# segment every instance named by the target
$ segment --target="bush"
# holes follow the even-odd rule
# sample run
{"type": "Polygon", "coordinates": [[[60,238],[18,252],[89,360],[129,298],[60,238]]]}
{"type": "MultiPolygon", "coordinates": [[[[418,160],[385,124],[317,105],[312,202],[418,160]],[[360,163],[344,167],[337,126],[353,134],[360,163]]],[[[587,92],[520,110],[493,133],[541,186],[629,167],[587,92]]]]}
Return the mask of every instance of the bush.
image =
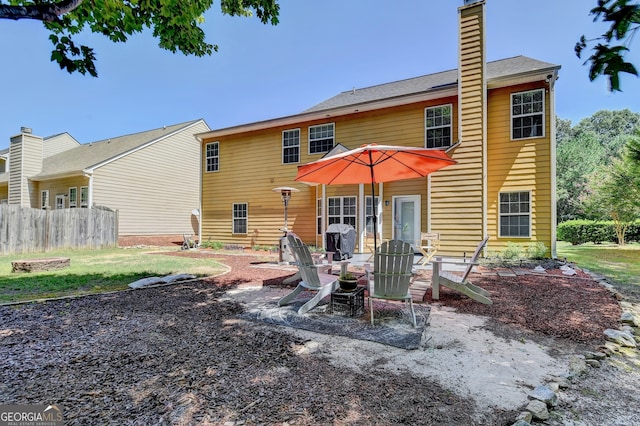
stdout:
{"type": "Polygon", "coordinates": [[[200,247],[213,249],[216,250],[220,250],[224,247],[224,243],[217,241],[204,241],[200,246],[200,247]]]}
{"type": "Polygon", "coordinates": [[[534,242],[528,244],[526,251],[527,258],[534,259],[543,259],[548,251],[548,249],[544,243],[540,241],[534,242]]]}
{"type": "MultiPolygon", "coordinates": [[[[618,242],[615,229],[615,225],[613,221],[570,220],[559,224],[557,230],[557,240],[569,242],[573,245],[577,245],[589,242],[596,244],[604,242],[618,242]]],[[[640,221],[636,221],[629,226],[625,236],[625,242],[640,241],[640,221]]]]}

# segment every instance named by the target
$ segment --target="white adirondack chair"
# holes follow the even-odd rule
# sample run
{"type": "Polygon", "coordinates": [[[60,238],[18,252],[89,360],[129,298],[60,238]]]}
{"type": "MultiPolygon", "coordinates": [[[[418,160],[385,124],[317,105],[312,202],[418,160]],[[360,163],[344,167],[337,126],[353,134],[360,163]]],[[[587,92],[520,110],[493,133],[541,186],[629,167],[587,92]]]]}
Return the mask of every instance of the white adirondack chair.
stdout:
{"type": "Polygon", "coordinates": [[[439,300],[439,289],[441,285],[460,292],[475,300],[485,304],[491,305],[493,302],[489,299],[490,293],[484,289],[471,283],[468,279],[468,277],[474,265],[477,265],[477,260],[482,249],[489,239],[488,235],[477,247],[472,258],[467,262],[444,261],[438,257],[434,260],[430,260],[433,266],[432,291],[432,299],[439,300]],[[442,271],[441,264],[461,264],[467,266],[463,274],[459,275],[449,271],[442,271]]]}
{"type": "Polygon", "coordinates": [[[321,265],[315,264],[310,252],[308,248],[295,233],[289,232],[287,235],[289,246],[295,258],[301,280],[294,290],[280,299],[278,303],[281,306],[287,305],[293,301],[299,293],[305,290],[317,291],[316,295],[299,308],[298,313],[303,314],[314,308],[324,298],[328,296],[339,287],[338,276],[320,272],[327,265],[321,265]]]}
{"type": "Polygon", "coordinates": [[[412,321],[414,328],[416,325],[416,318],[411,294],[409,288],[413,279],[412,268],[414,257],[414,251],[410,244],[399,240],[392,240],[382,243],[379,249],[375,252],[374,259],[374,272],[366,271],[369,278],[369,288],[368,293],[369,307],[371,318],[371,324],[374,324],[374,320],[373,299],[401,300],[409,303],[412,317],[412,321]]]}

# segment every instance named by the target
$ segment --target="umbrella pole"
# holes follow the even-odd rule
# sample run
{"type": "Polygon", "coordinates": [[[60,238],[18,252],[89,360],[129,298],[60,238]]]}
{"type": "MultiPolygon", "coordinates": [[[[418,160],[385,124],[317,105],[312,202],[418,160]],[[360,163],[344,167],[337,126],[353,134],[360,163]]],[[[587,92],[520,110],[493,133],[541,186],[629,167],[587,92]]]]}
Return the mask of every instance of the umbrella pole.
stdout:
{"type": "Polygon", "coordinates": [[[375,180],[374,175],[372,155],[371,151],[368,152],[369,158],[369,163],[371,179],[372,197],[372,210],[374,214],[374,222],[373,226],[374,232],[374,255],[377,250],[377,204],[375,201],[375,180]]]}
{"type": "Polygon", "coordinates": [[[372,181],[371,188],[372,186],[372,205],[374,224],[373,222],[374,236],[374,255],[377,250],[377,204],[375,201],[375,185],[372,181]]]}

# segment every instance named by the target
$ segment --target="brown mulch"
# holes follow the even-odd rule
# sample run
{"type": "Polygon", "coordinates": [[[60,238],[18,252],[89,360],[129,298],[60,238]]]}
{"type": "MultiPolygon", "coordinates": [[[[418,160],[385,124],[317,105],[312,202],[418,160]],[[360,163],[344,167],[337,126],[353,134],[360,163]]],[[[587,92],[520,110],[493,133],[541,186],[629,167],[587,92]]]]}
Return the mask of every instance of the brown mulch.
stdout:
{"type": "MultiPolygon", "coordinates": [[[[459,397],[431,381],[406,374],[394,375],[374,369],[359,371],[336,366],[321,357],[304,354],[305,341],[274,328],[256,326],[236,320],[243,306],[221,297],[227,289],[245,284],[279,285],[290,274],[274,269],[254,267],[264,258],[246,255],[224,255],[202,251],[172,251],[170,255],[213,258],[229,266],[231,271],[218,277],[156,288],[21,305],[0,307],[0,404],[35,404],[56,403],[64,407],[65,424],[126,424],[130,425],[215,424],[369,425],[374,424],[449,425],[511,425],[517,413],[476,406],[473,399],[459,397]]],[[[473,282],[489,290],[495,303],[487,307],[443,288],[440,302],[461,312],[490,317],[488,327],[502,336],[511,338],[541,336],[560,346],[601,344],[603,329],[616,326],[621,311],[608,291],[588,279],[526,275],[515,278],[476,276],[473,282]]]]}

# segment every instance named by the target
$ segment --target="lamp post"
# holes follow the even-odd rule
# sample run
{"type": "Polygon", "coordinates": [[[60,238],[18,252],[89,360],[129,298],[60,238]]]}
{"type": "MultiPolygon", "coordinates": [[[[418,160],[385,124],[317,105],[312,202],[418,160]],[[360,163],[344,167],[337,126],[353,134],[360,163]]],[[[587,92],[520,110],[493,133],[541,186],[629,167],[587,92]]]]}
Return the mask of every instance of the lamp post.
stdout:
{"type": "Polygon", "coordinates": [[[291,187],[283,187],[274,188],[272,191],[280,193],[284,207],[284,228],[281,229],[284,234],[280,239],[279,261],[282,263],[284,262],[289,263],[294,260],[290,250],[288,246],[287,239],[286,235],[288,231],[288,204],[291,198],[292,192],[298,192],[299,190],[295,188],[291,187]]]}

